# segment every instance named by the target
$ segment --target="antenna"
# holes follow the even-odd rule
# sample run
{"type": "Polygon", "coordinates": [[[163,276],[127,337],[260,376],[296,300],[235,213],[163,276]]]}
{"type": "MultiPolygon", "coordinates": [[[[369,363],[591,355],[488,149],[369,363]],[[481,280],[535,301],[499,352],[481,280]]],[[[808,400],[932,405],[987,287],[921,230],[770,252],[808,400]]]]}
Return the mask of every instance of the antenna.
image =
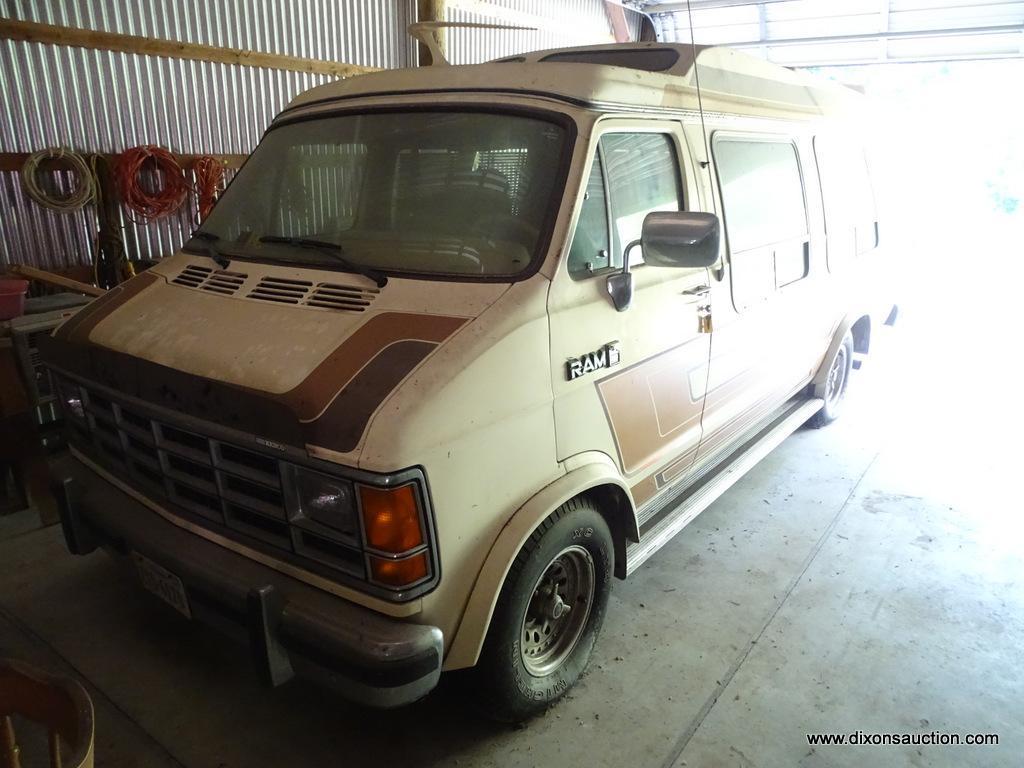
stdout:
{"type": "Polygon", "coordinates": [[[697,51],[695,43],[694,30],[691,5],[690,0],[686,0],[686,4],[690,34],[693,63],[693,69],[695,82],[697,93],[698,105],[702,131],[705,154],[704,160],[700,161],[701,167],[706,169],[709,165],[708,154],[709,156],[709,147],[703,109],[699,75],[699,70],[697,62],[697,51]]]}
{"type": "Polygon", "coordinates": [[[535,27],[469,22],[422,21],[413,23],[408,26],[408,34],[427,48],[431,56],[431,65],[447,66],[451,64],[445,56],[437,33],[447,28],[468,28],[537,31],[535,27]]]}

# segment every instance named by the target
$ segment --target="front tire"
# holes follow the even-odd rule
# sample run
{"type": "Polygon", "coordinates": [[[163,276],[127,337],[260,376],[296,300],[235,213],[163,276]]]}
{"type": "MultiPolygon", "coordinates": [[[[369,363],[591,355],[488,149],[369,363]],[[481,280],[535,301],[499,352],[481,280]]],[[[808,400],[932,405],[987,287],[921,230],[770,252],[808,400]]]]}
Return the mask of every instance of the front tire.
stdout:
{"type": "Polygon", "coordinates": [[[808,421],[808,425],[813,428],[820,428],[833,422],[839,417],[847,393],[852,367],[854,348],[852,335],[848,331],[829,363],[829,367],[823,387],[822,394],[824,404],[820,410],[808,421]]]}
{"type": "Polygon", "coordinates": [[[542,711],[566,693],[576,682],[588,663],[606,611],[613,572],[614,548],[608,526],[594,505],[586,499],[572,499],[549,516],[527,540],[512,565],[504,583],[478,664],[471,672],[475,696],[482,710],[493,719],[506,722],[518,722],[542,711]]]}

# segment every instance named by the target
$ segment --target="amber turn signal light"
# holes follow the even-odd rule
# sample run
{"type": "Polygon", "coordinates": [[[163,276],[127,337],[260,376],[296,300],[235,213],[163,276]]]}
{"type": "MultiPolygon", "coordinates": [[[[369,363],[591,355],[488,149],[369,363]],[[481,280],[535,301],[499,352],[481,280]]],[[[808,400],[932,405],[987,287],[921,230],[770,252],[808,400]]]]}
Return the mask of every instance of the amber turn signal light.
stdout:
{"type": "Polygon", "coordinates": [[[411,585],[423,579],[428,573],[427,555],[424,551],[415,555],[399,560],[388,560],[371,555],[369,556],[372,577],[375,582],[392,587],[402,587],[411,585]]]}
{"type": "Polygon", "coordinates": [[[359,490],[367,544],[372,548],[385,552],[397,554],[410,550],[423,544],[424,538],[413,485],[410,484],[393,489],[382,489],[359,485],[359,490]]]}

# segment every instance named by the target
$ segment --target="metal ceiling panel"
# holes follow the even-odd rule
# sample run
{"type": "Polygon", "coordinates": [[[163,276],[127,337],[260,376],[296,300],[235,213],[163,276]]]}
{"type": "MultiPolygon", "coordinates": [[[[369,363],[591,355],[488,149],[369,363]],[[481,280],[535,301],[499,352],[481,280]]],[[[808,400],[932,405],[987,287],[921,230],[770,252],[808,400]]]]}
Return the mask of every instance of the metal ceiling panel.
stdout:
{"type": "MultiPolygon", "coordinates": [[[[827,3],[817,0],[692,0],[693,35],[697,43],[732,45],[790,66],[874,63],[1024,56],[1024,0],[831,0],[827,3]]],[[[689,42],[691,36],[686,5],[677,1],[644,4],[661,39],[673,42],[689,42]]]]}

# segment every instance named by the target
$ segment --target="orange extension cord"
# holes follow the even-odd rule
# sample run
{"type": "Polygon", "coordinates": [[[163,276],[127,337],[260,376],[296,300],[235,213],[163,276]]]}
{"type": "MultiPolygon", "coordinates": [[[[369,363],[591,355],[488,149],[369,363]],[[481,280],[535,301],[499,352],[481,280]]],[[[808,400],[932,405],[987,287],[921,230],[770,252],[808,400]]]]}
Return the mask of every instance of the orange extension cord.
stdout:
{"type": "Polygon", "coordinates": [[[128,209],[141,217],[144,222],[165,217],[180,208],[188,194],[188,186],[183,169],[173,155],[166,149],[151,145],[143,145],[126,150],[117,158],[114,170],[115,182],[122,199],[128,209]],[[140,174],[143,170],[154,171],[158,181],[158,188],[151,193],[141,185],[140,174]]]}
{"type": "Polygon", "coordinates": [[[210,156],[197,157],[192,166],[192,170],[195,177],[195,188],[197,200],[198,216],[198,221],[201,222],[206,219],[213,207],[223,186],[224,178],[224,169],[222,164],[216,159],[210,156]]]}

